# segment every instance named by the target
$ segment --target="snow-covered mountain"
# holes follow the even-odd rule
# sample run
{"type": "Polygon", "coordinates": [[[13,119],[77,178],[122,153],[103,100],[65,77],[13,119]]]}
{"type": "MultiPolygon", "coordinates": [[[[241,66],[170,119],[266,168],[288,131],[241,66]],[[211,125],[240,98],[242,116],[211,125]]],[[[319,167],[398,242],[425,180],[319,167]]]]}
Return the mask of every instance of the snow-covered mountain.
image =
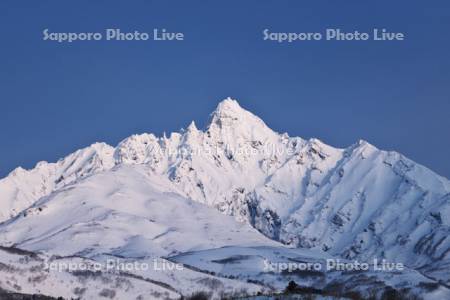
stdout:
{"type": "Polygon", "coordinates": [[[219,104],[205,130],[199,130],[193,122],[182,132],[160,137],[150,134],[133,135],[114,147],[101,143],[80,150],[55,163],[39,162],[33,170],[17,169],[0,181],[0,243],[29,250],[93,258],[104,253],[129,257],[168,256],[188,251],[196,251],[233,245],[305,248],[343,258],[365,260],[375,257],[403,263],[427,276],[450,284],[450,181],[395,152],[382,151],[362,140],[345,149],[331,147],[316,139],[307,140],[274,132],[261,119],[244,109],[234,100],[226,99],[219,104]]]}

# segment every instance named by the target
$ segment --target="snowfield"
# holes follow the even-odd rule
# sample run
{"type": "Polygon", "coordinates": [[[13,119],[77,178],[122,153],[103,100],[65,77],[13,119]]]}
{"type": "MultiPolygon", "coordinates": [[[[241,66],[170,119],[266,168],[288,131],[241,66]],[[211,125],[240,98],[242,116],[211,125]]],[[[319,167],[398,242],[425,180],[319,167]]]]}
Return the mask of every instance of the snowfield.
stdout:
{"type": "Polygon", "coordinates": [[[327,292],[322,297],[348,296],[348,292],[358,292],[364,297],[381,297],[392,289],[408,297],[419,296],[428,299],[450,299],[450,181],[396,152],[383,151],[363,140],[343,149],[334,148],[316,139],[307,140],[274,132],[259,118],[241,107],[235,100],[227,99],[219,104],[205,130],[199,130],[193,122],[183,131],[160,137],[147,133],[128,137],[115,147],[100,142],[71,154],[55,163],[40,162],[32,170],[16,169],[0,182],[0,245],[13,248],[0,248],[0,271],[10,273],[7,280],[0,280],[0,288],[12,292],[47,295],[55,297],[94,299],[98,296],[121,299],[178,298],[205,290],[214,298],[282,292],[290,280],[327,292]],[[183,263],[184,270],[146,271],[132,271],[126,274],[110,274],[104,271],[96,277],[83,275],[83,280],[69,272],[55,272],[41,267],[42,259],[57,259],[103,262],[109,257],[129,261],[147,262],[154,260],[183,263]],[[267,262],[285,262],[300,261],[322,262],[328,258],[365,262],[377,258],[405,265],[405,270],[396,272],[271,272],[263,268],[267,262]],[[34,269],[38,268],[43,280],[30,280],[34,269]],[[130,283],[114,287],[110,282],[125,281],[130,283]]]}

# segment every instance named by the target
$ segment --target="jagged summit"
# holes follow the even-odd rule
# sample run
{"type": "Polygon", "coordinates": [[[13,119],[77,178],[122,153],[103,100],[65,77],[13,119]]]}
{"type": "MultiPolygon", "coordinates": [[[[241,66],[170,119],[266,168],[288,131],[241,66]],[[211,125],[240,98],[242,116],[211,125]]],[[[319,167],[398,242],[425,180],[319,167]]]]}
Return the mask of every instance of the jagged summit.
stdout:
{"type": "Polygon", "coordinates": [[[278,134],[276,133],[267,126],[262,119],[252,113],[241,107],[237,101],[230,98],[227,98],[219,103],[215,111],[211,114],[211,118],[209,126],[207,126],[207,133],[214,138],[222,140],[225,144],[234,145],[244,141],[264,141],[278,139],[278,134]]]}
{"type": "Polygon", "coordinates": [[[217,107],[215,111],[217,112],[224,111],[233,111],[243,110],[243,109],[239,104],[237,100],[230,97],[227,97],[227,98],[218,103],[217,107]]]}
{"type": "Polygon", "coordinates": [[[187,130],[189,132],[194,132],[198,131],[197,127],[194,121],[192,121],[188,127],[187,130]]]}
{"type": "Polygon", "coordinates": [[[234,115],[232,114],[239,115],[243,114],[247,111],[241,107],[237,100],[230,98],[232,97],[227,97],[227,98],[218,103],[218,104],[215,110],[211,115],[215,115],[219,116],[223,114],[225,114],[234,115]]]}
{"type": "Polygon", "coordinates": [[[211,115],[211,124],[216,124],[221,127],[224,126],[232,126],[238,124],[242,124],[250,126],[258,124],[262,126],[266,126],[263,121],[252,113],[245,109],[241,107],[238,101],[230,98],[227,98],[220,102],[215,110],[211,115]]]}

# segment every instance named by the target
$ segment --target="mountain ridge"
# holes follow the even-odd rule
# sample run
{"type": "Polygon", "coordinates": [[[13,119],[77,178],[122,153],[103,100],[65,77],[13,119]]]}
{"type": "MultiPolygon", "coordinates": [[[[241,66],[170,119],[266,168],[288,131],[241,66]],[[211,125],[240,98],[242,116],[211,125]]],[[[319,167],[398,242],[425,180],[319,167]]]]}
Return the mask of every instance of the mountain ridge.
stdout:
{"type": "MultiPolygon", "coordinates": [[[[385,152],[362,140],[344,149],[331,147],[316,139],[307,140],[274,132],[259,118],[241,107],[236,100],[225,99],[210,116],[210,122],[203,132],[193,122],[183,132],[161,137],[146,133],[125,138],[115,147],[102,143],[97,143],[73,153],[55,163],[41,162],[32,170],[17,169],[0,182],[0,194],[6,196],[1,204],[1,222],[33,209],[33,205],[38,200],[93,175],[113,171],[121,166],[141,165],[153,180],[160,182],[167,190],[211,207],[242,222],[249,224],[267,237],[293,247],[315,248],[348,258],[368,259],[372,257],[383,257],[408,264],[411,268],[422,268],[450,261],[449,221],[445,216],[450,215],[450,184],[448,180],[396,152],[385,152]]],[[[435,265],[429,273],[434,276],[435,265]]]]}

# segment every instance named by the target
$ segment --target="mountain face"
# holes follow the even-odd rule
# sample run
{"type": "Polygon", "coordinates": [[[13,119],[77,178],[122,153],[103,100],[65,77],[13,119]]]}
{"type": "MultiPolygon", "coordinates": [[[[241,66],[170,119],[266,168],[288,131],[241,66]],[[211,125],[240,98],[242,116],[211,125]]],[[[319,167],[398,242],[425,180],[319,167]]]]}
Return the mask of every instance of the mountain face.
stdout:
{"type": "Polygon", "coordinates": [[[134,135],[122,141],[115,148],[105,144],[95,144],[78,151],[55,163],[40,162],[33,170],[16,169],[0,182],[0,243],[32,250],[62,252],[66,255],[77,253],[92,257],[103,252],[132,255],[167,255],[179,252],[218,247],[233,244],[251,243],[306,248],[349,259],[368,260],[375,257],[400,262],[429,276],[450,283],[450,181],[397,153],[380,150],[363,140],[345,149],[331,147],[316,139],[307,140],[274,132],[259,118],[240,107],[236,100],[226,99],[219,104],[205,130],[198,130],[193,122],[182,132],[160,137],[149,134],[134,135]],[[172,242],[190,231],[195,231],[188,247],[172,242]],[[184,220],[189,213],[197,216],[198,224],[192,227],[184,220]],[[211,223],[211,219],[226,225],[227,232],[211,223]],[[144,249],[157,249],[151,253],[138,253],[144,249]],[[104,232],[116,238],[102,239],[104,232]],[[220,212],[216,214],[203,207],[209,207],[220,212]],[[86,244],[74,242],[82,239],[86,244]],[[74,244],[68,245],[67,238],[74,244]]]}

